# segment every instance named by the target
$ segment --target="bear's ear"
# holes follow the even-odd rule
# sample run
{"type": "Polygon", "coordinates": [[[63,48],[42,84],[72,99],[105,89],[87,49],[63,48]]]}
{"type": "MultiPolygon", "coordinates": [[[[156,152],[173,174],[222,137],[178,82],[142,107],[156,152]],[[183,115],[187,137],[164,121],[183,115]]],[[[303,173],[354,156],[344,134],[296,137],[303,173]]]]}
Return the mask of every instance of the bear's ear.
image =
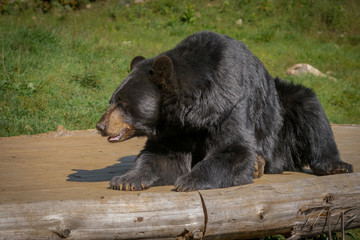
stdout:
{"type": "Polygon", "coordinates": [[[171,78],[173,74],[173,63],[171,59],[167,56],[161,56],[157,58],[156,58],[152,66],[153,76],[153,80],[155,84],[162,88],[169,88],[169,83],[171,78]]]}
{"type": "Polygon", "coordinates": [[[144,58],[146,57],[140,56],[136,56],[131,62],[130,67],[131,72],[135,66],[140,62],[146,59],[144,58]]]}

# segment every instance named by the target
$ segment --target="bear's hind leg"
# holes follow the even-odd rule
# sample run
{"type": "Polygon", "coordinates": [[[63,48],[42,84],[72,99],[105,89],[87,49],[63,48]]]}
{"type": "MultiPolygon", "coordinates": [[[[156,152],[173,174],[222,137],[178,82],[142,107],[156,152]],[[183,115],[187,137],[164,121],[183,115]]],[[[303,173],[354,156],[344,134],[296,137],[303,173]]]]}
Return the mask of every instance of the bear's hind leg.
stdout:
{"type": "Polygon", "coordinates": [[[315,175],[320,175],[318,176],[335,174],[348,173],[352,173],[353,171],[353,167],[352,165],[342,161],[338,161],[325,165],[327,166],[322,166],[312,167],[312,169],[315,175]]]}
{"type": "Polygon", "coordinates": [[[310,166],[315,175],[320,175],[318,176],[335,174],[348,173],[352,173],[353,171],[353,166],[347,163],[342,161],[339,156],[337,149],[336,149],[332,151],[331,151],[326,154],[325,154],[319,159],[313,160],[310,162],[310,166]]]}
{"type": "Polygon", "coordinates": [[[287,170],[298,171],[308,164],[316,175],[325,175],[343,173],[349,173],[353,172],[352,165],[346,163],[341,160],[339,154],[331,127],[324,110],[320,102],[312,90],[301,85],[286,82],[275,77],[275,83],[279,98],[283,106],[284,111],[283,142],[287,145],[285,149],[291,150],[287,154],[291,161],[288,163],[287,170]]]}

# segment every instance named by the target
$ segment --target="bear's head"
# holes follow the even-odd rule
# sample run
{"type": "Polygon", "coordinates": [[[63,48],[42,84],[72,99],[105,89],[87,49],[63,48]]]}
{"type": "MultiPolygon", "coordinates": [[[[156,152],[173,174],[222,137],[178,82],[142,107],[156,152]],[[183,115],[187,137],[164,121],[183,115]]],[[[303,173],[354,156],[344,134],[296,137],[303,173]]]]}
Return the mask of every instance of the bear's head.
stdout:
{"type": "Polygon", "coordinates": [[[153,59],[148,59],[138,56],[133,59],[130,65],[131,72],[115,91],[112,96],[110,102],[110,106],[98,122],[96,126],[97,130],[104,136],[108,136],[108,142],[121,142],[136,136],[148,136],[156,133],[156,129],[160,113],[160,104],[162,92],[169,91],[170,87],[169,83],[172,79],[173,75],[173,64],[171,59],[166,56],[159,56],[153,59]]]}

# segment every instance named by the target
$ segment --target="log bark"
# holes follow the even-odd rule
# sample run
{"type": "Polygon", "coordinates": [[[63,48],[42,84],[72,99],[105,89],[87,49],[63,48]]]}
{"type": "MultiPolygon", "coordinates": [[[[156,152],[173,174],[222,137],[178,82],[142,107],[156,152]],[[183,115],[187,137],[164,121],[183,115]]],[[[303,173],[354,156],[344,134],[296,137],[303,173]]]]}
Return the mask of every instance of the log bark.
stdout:
{"type": "Polygon", "coordinates": [[[269,184],[252,184],[232,188],[185,193],[165,193],[143,192],[121,195],[114,197],[95,200],[85,200],[48,201],[38,202],[0,205],[0,239],[57,239],[62,238],[75,239],[243,239],[278,234],[283,234],[293,239],[320,233],[342,231],[342,225],[347,229],[360,227],[360,173],[320,177],[315,177],[283,183],[269,184]]]}
{"type": "Polygon", "coordinates": [[[204,227],[204,214],[200,197],[197,192],[187,193],[145,193],[140,192],[136,194],[128,194],[117,197],[83,201],[84,200],[50,201],[21,204],[10,204],[0,205],[0,239],[58,239],[62,238],[71,239],[169,239],[178,237],[194,235],[201,238],[204,227]]]}
{"type": "Polygon", "coordinates": [[[360,227],[360,173],[353,174],[333,175],[329,176],[305,179],[285,183],[242,186],[223,190],[201,191],[202,196],[207,214],[205,233],[206,239],[217,239],[220,237],[224,239],[245,239],[280,234],[296,239],[317,234],[327,233],[330,228],[332,232],[337,232],[341,231],[341,216],[343,213],[345,224],[345,228],[347,229],[360,227]]]}

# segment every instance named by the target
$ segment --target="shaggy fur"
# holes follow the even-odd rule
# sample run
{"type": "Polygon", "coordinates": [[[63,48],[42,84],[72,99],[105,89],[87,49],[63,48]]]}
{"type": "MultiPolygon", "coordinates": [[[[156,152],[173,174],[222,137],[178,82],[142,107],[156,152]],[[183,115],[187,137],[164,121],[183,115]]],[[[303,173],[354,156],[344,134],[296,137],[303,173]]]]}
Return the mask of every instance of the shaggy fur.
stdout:
{"type": "Polygon", "coordinates": [[[280,173],[285,170],[290,171],[301,171],[304,166],[310,166],[314,173],[319,175],[352,172],[352,166],[341,161],[329,122],[319,101],[313,91],[303,86],[289,83],[271,76],[259,59],[248,50],[243,43],[222,35],[210,32],[199,32],[185,39],[173,49],[153,58],[136,57],[131,64],[131,72],[115,92],[110,101],[111,106],[98,123],[97,128],[104,135],[109,137],[109,142],[122,141],[135,136],[148,136],[147,144],[137,157],[134,167],[127,174],[113,178],[110,184],[112,189],[127,190],[140,190],[156,185],[174,185],[178,191],[219,188],[251,183],[253,181],[256,155],[261,156],[265,161],[265,173],[280,173]],[[117,109],[116,114],[121,113],[121,118],[112,117],[113,109],[117,109]],[[124,121],[128,127],[120,127],[115,131],[107,132],[115,126],[124,126],[124,121]]]}

